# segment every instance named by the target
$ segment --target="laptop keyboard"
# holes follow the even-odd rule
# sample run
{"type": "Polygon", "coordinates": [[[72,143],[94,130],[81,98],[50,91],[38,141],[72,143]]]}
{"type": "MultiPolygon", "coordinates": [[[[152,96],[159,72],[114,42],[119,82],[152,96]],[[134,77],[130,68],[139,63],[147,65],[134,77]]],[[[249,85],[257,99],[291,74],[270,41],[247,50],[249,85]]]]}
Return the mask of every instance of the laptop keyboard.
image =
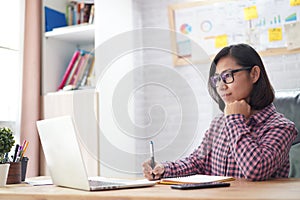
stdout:
{"type": "Polygon", "coordinates": [[[105,181],[93,180],[89,180],[90,187],[91,186],[95,187],[100,186],[116,186],[125,185],[125,184],[117,182],[109,182],[105,181]]]}

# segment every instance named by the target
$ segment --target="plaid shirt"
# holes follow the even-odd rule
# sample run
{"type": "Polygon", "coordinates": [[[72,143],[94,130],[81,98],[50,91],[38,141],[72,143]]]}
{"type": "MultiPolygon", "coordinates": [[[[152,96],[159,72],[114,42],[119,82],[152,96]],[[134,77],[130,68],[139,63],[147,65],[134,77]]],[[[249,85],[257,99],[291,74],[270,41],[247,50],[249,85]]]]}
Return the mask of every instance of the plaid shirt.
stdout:
{"type": "Polygon", "coordinates": [[[289,151],[292,143],[296,137],[297,133],[294,123],[283,117],[284,116],[276,111],[274,105],[271,104],[252,116],[247,121],[243,115],[239,114],[234,114],[226,116],[222,114],[214,119],[206,133],[200,146],[191,154],[186,158],[172,162],[164,162],[165,171],[162,177],[175,177],[196,174],[201,174],[225,176],[230,176],[238,178],[245,178],[251,180],[264,180],[273,177],[288,177],[289,171],[289,151]]]}

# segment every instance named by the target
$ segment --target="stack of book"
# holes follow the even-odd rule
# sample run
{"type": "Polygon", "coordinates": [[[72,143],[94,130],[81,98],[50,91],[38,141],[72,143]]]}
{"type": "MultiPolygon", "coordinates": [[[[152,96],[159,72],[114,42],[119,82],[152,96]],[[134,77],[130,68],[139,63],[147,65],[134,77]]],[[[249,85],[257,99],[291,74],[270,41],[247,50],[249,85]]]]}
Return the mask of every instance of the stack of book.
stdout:
{"type": "Polygon", "coordinates": [[[67,23],[69,26],[74,25],[85,23],[89,23],[92,24],[94,20],[94,5],[93,1],[89,0],[80,1],[72,0],[67,4],[66,15],[67,23]]]}
{"type": "Polygon", "coordinates": [[[88,80],[92,77],[94,65],[94,54],[80,49],[76,49],[68,65],[64,74],[61,82],[58,88],[58,90],[72,90],[81,88],[88,85],[88,80]]]}

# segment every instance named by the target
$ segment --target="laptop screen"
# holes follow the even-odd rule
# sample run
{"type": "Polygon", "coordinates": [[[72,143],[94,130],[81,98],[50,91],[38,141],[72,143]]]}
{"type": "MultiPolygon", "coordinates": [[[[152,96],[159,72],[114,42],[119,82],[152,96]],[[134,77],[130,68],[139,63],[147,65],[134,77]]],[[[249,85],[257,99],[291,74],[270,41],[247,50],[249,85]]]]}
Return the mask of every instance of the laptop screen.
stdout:
{"type": "Polygon", "coordinates": [[[71,116],[64,116],[62,117],[54,118],[38,121],[37,122],[37,126],[45,156],[46,160],[52,179],[53,183],[56,185],[75,188],[89,190],[89,186],[87,174],[82,156],[76,135],[76,129],[75,125],[71,116]]]}

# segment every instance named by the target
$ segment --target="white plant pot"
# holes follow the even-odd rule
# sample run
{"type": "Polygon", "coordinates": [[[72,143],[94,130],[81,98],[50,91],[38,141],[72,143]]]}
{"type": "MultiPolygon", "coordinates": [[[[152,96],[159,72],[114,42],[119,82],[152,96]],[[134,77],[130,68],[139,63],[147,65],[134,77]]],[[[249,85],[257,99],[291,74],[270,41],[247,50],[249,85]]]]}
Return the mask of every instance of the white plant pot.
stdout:
{"type": "Polygon", "coordinates": [[[5,164],[0,164],[0,187],[4,187],[6,185],[8,174],[9,169],[10,165],[11,164],[7,163],[5,164]]]}

